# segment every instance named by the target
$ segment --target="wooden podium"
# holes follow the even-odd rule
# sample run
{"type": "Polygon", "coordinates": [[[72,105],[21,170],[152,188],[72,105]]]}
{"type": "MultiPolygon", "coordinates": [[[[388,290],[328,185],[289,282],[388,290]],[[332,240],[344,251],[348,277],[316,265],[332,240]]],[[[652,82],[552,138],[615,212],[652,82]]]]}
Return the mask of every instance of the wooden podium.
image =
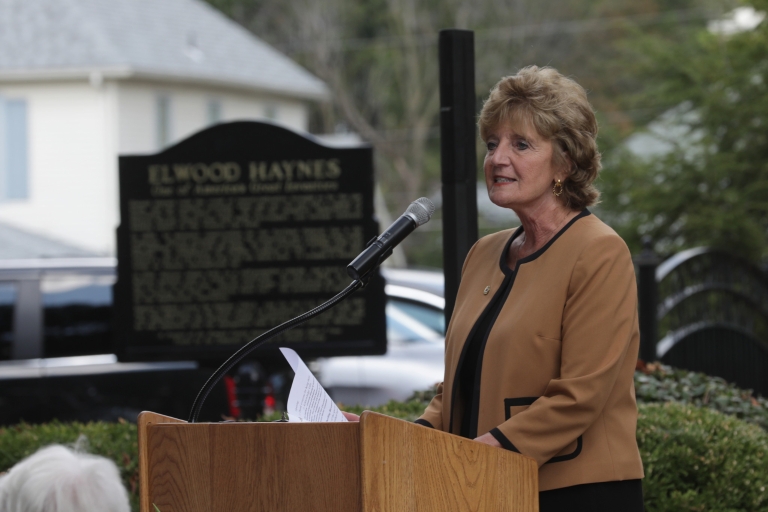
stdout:
{"type": "Polygon", "coordinates": [[[139,440],[141,512],[182,512],[302,512],[306,511],[361,512],[435,512],[461,511],[538,512],[538,472],[536,462],[528,457],[376,413],[364,412],[359,423],[190,423],[145,411],[139,417],[139,440]]]}

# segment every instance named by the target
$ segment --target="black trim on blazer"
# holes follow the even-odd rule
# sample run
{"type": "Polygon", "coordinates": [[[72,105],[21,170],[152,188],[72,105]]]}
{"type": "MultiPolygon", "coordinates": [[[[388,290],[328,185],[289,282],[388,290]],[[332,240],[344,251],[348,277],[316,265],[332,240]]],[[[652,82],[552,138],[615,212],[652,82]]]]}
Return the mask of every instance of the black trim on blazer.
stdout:
{"type": "Polygon", "coordinates": [[[539,397],[522,397],[518,398],[504,398],[505,420],[509,420],[511,417],[511,407],[525,406],[529,406],[535,402],[539,397]]]}
{"type": "Polygon", "coordinates": [[[489,433],[501,444],[503,448],[515,452],[520,453],[519,449],[516,448],[503,434],[498,428],[494,428],[489,433]]]}
{"type": "Polygon", "coordinates": [[[429,421],[419,418],[414,421],[414,423],[430,428],[434,429],[434,427],[429,421]]]}
{"type": "MultiPolygon", "coordinates": [[[[473,326],[464,342],[459,360],[455,368],[454,379],[451,392],[451,415],[449,419],[449,424],[448,433],[456,433],[453,428],[456,398],[458,391],[459,376],[460,370],[464,364],[469,345],[467,341],[472,340],[485,315],[489,313],[489,307],[493,305],[499,294],[504,293],[505,283],[508,277],[506,276],[499,287],[489,301],[487,306],[481,313],[473,326]]],[[[478,355],[478,361],[481,361],[484,347],[483,344],[478,355]]]]}
{"type": "Polygon", "coordinates": [[[513,287],[516,275],[515,273],[505,279],[500,288],[503,294],[499,299],[499,304],[491,303],[495,308],[495,311],[490,311],[487,313],[494,313],[487,330],[483,336],[482,342],[478,354],[477,365],[473,387],[473,406],[470,418],[470,426],[469,431],[472,438],[477,437],[477,431],[479,418],[480,396],[480,388],[484,355],[485,350],[489,336],[504,306],[513,287]]]}
{"type": "MultiPolygon", "coordinates": [[[[505,420],[509,420],[511,417],[511,407],[528,406],[532,405],[539,397],[518,397],[514,398],[504,398],[505,420]]],[[[544,463],[546,464],[560,462],[571,460],[578,456],[581,452],[583,447],[583,436],[580,435],[576,440],[577,445],[574,451],[569,454],[554,457],[544,463]]],[[[519,453],[519,450],[509,441],[499,430],[498,435],[502,437],[512,448],[507,448],[499,437],[491,431],[492,435],[506,448],[519,453]]]]}
{"type": "MultiPolygon", "coordinates": [[[[449,420],[449,424],[448,433],[459,434],[453,431],[454,418],[456,409],[455,408],[456,398],[458,391],[458,387],[460,370],[465,361],[465,358],[470,344],[466,342],[472,339],[478,327],[478,325],[486,313],[487,306],[481,313],[469,333],[464,343],[454,374],[454,379],[452,384],[451,397],[451,414],[449,420]]],[[[493,296],[488,304],[491,305],[493,302],[493,296]]]]}
{"type": "Polygon", "coordinates": [[[577,439],[577,446],[575,450],[569,454],[553,457],[544,464],[560,462],[571,460],[577,457],[581,453],[583,445],[583,436],[580,435],[577,439]]]}
{"type": "Polygon", "coordinates": [[[523,232],[523,227],[521,226],[514,232],[505,246],[504,250],[500,256],[500,260],[499,265],[501,270],[507,275],[516,271],[520,265],[537,259],[543,253],[563,234],[579,219],[592,214],[586,207],[576,216],[572,219],[559,231],[540,249],[528,256],[518,260],[513,271],[506,262],[506,257],[510,246],[513,240],[523,232]]]}

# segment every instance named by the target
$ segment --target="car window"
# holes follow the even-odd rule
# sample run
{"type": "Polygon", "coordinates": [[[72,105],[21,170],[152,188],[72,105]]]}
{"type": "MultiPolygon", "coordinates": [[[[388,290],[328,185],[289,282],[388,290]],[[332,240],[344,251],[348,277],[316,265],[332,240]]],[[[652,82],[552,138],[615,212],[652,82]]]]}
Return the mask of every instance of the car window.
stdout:
{"type": "Polygon", "coordinates": [[[440,309],[421,303],[398,298],[389,297],[388,304],[436,332],[443,336],[445,333],[445,321],[444,312],[440,309]]]}
{"type": "Polygon", "coordinates": [[[41,284],[42,297],[44,312],[44,340],[46,357],[51,357],[96,354],[112,352],[111,321],[112,286],[115,281],[115,276],[90,276],[78,275],[64,276],[58,275],[44,278],[41,284]]]}
{"type": "Polygon", "coordinates": [[[0,360],[6,360],[11,359],[14,338],[13,327],[13,322],[14,306],[16,295],[16,286],[10,283],[0,283],[0,360]]]}
{"type": "Polygon", "coordinates": [[[386,309],[387,329],[388,342],[406,342],[422,340],[438,340],[443,337],[437,332],[406,314],[401,310],[391,305],[387,305],[386,309]]]}

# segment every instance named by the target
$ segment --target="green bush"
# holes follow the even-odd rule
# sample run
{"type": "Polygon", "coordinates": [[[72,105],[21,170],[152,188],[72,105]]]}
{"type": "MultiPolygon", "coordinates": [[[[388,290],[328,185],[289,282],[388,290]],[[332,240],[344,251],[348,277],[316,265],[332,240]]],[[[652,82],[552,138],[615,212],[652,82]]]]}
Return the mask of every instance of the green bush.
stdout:
{"type": "MultiPolygon", "coordinates": [[[[645,373],[637,372],[635,381],[638,392],[639,414],[637,437],[646,472],[643,484],[647,512],[688,511],[768,511],[768,432],[755,425],[767,426],[766,402],[719,379],[657,365],[649,365],[645,373]]],[[[54,443],[75,444],[82,435],[87,441],[86,451],[108,457],[117,463],[130,496],[133,510],[138,512],[138,464],[136,426],[125,422],[116,424],[96,423],[54,423],[42,425],[23,424],[0,429],[0,471],[4,471],[40,447],[54,443]]],[[[371,410],[410,421],[418,417],[434,394],[434,390],[427,390],[416,394],[405,402],[391,402],[371,410]]],[[[345,410],[360,414],[364,408],[341,406],[345,410]]],[[[279,419],[277,414],[263,420],[279,419]]]]}
{"type": "Polygon", "coordinates": [[[644,365],[635,375],[636,394],[638,403],[657,403],[674,401],[713,409],[739,418],[768,430],[768,400],[762,397],[755,397],[750,390],[741,389],[721,378],[674,368],[658,363],[644,365]]]}
{"type": "Polygon", "coordinates": [[[733,417],[704,408],[674,403],[661,404],[644,404],[640,406],[637,437],[646,475],[643,486],[647,512],[706,511],[710,512],[743,511],[768,511],[768,434],[763,429],[733,417]]]}
{"type": "Polygon", "coordinates": [[[369,410],[390,416],[402,419],[409,421],[413,421],[423,414],[426,404],[423,400],[413,397],[405,402],[390,401],[383,405],[373,408],[357,406],[342,406],[342,409],[349,412],[360,414],[365,410],[369,410]]]}
{"type": "MultiPolygon", "coordinates": [[[[635,385],[638,404],[675,402],[709,408],[756,424],[768,431],[768,400],[760,396],[754,396],[751,390],[743,390],[721,378],[671,367],[657,362],[641,366],[640,370],[635,372],[635,385]]],[[[435,389],[416,393],[408,402],[416,400],[426,405],[434,395],[435,389]]]]}

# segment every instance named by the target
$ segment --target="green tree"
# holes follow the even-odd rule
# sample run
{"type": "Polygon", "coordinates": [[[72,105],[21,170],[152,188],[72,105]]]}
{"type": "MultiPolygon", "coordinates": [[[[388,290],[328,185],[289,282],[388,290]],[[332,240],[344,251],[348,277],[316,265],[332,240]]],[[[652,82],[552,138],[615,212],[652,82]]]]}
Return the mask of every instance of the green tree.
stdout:
{"type": "MultiPolygon", "coordinates": [[[[768,50],[768,22],[762,22],[754,29],[731,34],[716,33],[703,27],[672,47],[656,35],[640,34],[627,55],[637,63],[637,71],[643,75],[646,88],[628,101],[653,101],[667,110],[665,114],[649,125],[649,132],[655,134],[657,152],[639,156],[625,149],[617,149],[607,159],[602,180],[604,195],[601,211],[633,247],[638,248],[642,235],[650,235],[662,254],[693,246],[708,245],[730,250],[755,261],[768,256],[768,50]]],[[[768,10],[768,1],[758,0],[753,5],[763,11],[768,10]]]]}
{"type": "MultiPolygon", "coordinates": [[[[600,120],[599,144],[605,156],[606,167],[601,185],[605,202],[600,212],[637,248],[641,234],[650,233],[659,240],[659,249],[668,250],[706,242],[697,233],[710,233],[710,226],[702,223],[693,236],[692,201],[682,201],[684,186],[692,182],[681,169],[680,183],[650,171],[649,164],[627,156],[621,145],[629,135],[685,100],[699,106],[687,93],[697,85],[685,85],[676,75],[694,64],[690,57],[701,54],[701,59],[711,58],[709,50],[698,48],[708,38],[716,47],[731,43],[706,32],[707,23],[732,7],[733,0],[423,0],[211,0],[207,1],[326,81],[332,92],[332,101],[316,107],[312,129],[325,133],[344,125],[375,146],[377,179],[391,211],[401,211],[413,198],[439,191],[439,124],[437,46],[439,29],[453,27],[475,30],[477,109],[494,82],[528,64],[551,65],[585,85],[600,120]],[[654,188],[662,178],[679,204],[678,210],[654,188]],[[682,240],[677,231],[682,222],[689,231],[682,240]],[[660,62],[676,72],[672,75],[660,62]]],[[[439,262],[439,257],[424,255],[425,249],[439,253],[438,242],[411,247],[412,262],[439,262]]],[[[707,216],[708,201],[699,201],[703,216],[707,216]]],[[[732,225],[732,220],[722,219],[723,226],[732,225]]],[[[748,229],[734,237],[743,240],[748,229]]],[[[657,161],[657,167],[673,169],[657,161]]],[[[721,180],[712,178],[712,187],[721,180]]]]}

